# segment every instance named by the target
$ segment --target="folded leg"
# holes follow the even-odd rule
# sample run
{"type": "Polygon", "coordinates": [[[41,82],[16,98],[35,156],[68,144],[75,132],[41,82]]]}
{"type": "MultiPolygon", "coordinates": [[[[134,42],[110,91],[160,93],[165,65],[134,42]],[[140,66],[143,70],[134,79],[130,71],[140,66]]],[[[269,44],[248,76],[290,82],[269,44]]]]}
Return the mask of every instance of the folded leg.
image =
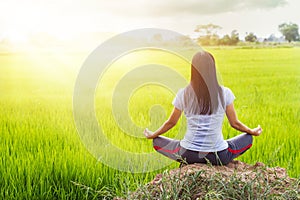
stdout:
{"type": "Polygon", "coordinates": [[[169,158],[177,161],[178,160],[180,159],[179,150],[180,152],[180,141],[178,140],[171,139],[163,136],[159,136],[159,137],[153,139],[153,146],[155,150],[169,158]]]}

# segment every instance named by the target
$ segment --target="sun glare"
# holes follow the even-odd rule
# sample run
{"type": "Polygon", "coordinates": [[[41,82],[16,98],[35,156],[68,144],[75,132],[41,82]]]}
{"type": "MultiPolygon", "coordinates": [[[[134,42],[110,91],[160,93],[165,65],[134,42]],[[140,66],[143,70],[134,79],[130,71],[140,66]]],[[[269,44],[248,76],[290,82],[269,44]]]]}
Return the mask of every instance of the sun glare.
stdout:
{"type": "Polygon", "coordinates": [[[11,43],[16,44],[23,43],[27,43],[28,41],[28,37],[27,33],[23,33],[19,31],[15,30],[17,31],[11,31],[7,33],[6,32],[6,37],[11,43]]]}
{"type": "Polygon", "coordinates": [[[61,18],[52,14],[51,10],[44,7],[43,8],[39,5],[33,5],[23,4],[17,7],[12,3],[6,2],[1,10],[3,12],[2,15],[7,19],[4,25],[5,29],[1,37],[9,40],[11,44],[23,44],[30,43],[31,39],[35,40],[35,35],[41,33],[42,37],[46,38],[50,36],[59,40],[68,40],[72,35],[72,33],[76,32],[66,25],[66,20],[60,19],[61,18]]]}

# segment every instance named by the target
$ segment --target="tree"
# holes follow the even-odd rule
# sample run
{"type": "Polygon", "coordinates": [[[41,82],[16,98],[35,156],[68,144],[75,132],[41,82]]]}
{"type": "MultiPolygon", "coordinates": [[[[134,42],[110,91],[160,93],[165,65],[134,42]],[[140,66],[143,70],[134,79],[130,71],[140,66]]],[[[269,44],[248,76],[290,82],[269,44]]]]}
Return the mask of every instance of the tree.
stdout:
{"type": "Polygon", "coordinates": [[[237,30],[233,30],[231,33],[231,36],[230,45],[236,45],[239,41],[239,32],[238,34],[237,30]]]}
{"type": "Polygon", "coordinates": [[[205,36],[201,36],[198,38],[198,42],[202,45],[218,45],[219,41],[219,36],[217,35],[213,35],[207,36],[207,35],[205,36]]]}
{"type": "Polygon", "coordinates": [[[219,40],[219,44],[222,45],[229,45],[230,43],[231,38],[230,37],[227,33],[226,35],[225,35],[219,40]]]}
{"type": "Polygon", "coordinates": [[[278,28],[279,30],[283,35],[288,42],[299,40],[299,38],[298,25],[290,22],[291,23],[284,23],[279,25],[278,28]]]}
{"type": "Polygon", "coordinates": [[[231,33],[231,35],[225,34],[227,35],[225,35],[219,40],[219,44],[222,45],[236,45],[239,41],[239,35],[237,31],[235,30],[234,29],[231,33]]]}
{"type": "Polygon", "coordinates": [[[203,25],[198,25],[194,31],[200,33],[200,35],[198,39],[198,43],[199,42],[203,45],[217,45],[218,43],[219,37],[217,33],[218,30],[222,29],[222,27],[209,23],[211,24],[203,25]]]}
{"type": "Polygon", "coordinates": [[[250,42],[256,42],[257,40],[257,36],[253,34],[255,33],[250,32],[250,33],[246,35],[245,40],[245,41],[250,42]]]}
{"type": "Polygon", "coordinates": [[[216,35],[218,30],[222,29],[222,27],[209,23],[211,24],[203,25],[198,25],[194,31],[197,32],[202,33],[200,34],[210,36],[212,35],[216,35]]]}

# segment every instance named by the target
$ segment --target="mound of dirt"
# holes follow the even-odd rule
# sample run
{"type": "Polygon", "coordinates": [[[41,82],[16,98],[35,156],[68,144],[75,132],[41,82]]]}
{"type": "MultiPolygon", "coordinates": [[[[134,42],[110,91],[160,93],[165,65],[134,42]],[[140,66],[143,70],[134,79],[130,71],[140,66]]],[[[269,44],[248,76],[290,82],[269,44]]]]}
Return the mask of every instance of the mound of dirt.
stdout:
{"type": "Polygon", "coordinates": [[[164,172],[163,174],[159,174],[148,184],[139,188],[134,192],[128,195],[127,199],[271,199],[275,198],[284,199],[300,199],[300,179],[294,179],[289,177],[284,168],[276,167],[271,168],[266,166],[262,163],[257,162],[255,165],[251,165],[238,161],[234,161],[225,166],[213,166],[205,164],[195,164],[187,165],[183,167],[164,172]]]}

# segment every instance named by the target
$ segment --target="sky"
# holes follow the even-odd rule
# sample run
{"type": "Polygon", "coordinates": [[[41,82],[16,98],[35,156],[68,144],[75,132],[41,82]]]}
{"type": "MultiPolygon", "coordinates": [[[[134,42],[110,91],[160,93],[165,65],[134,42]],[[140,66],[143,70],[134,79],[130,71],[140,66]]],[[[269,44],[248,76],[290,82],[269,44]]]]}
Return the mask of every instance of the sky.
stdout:
{"type": "Polygon", "coordinates": [[[278,29],[278,25],[285,22],[292,22],[300,25],[300,0],[191,0],[126,0],[122,1],[112,0],[22,0],[11,0],[0,2],[0,40],[8,39],[14,42],[27,42],[28,38],[42,34],[64,40],[68,40],[74,38],[83,33],[94,33],[103,34],[103,38],[107,38],[108,34],[115,34],[139,28],[163,28],[172,30],[187,35],[193,35],[196,25],[212,23],[223,27],[218,33],[221,35],[229,33],[235,29],[243,36],[247,32],[253,32],[259,37],[267,37],[273,34],[280,36],[278,29]]]}

